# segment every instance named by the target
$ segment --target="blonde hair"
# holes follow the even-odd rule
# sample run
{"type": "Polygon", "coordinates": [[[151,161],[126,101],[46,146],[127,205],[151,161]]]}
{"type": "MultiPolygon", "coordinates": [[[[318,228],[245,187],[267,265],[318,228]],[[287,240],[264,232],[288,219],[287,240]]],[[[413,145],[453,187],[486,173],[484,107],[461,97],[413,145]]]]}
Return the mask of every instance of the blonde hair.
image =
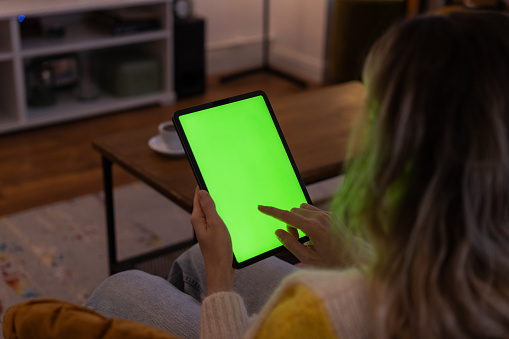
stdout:
{"type": "Polygon", "coordinates": [[[447,16],[423,16],[396,25],[374,45],[365,64],[365,80],[368,96],[365,126],[353,140],[345,181],[333,204],[341,225],[350,229],[354,236],[364,237],[372,245],[373,253],[360,263],[366,270],[373,293],[375,334],[382,338],[500,338],[509,336],[509,18],[501,14],[479,13],[452,13],[447,16]]]}

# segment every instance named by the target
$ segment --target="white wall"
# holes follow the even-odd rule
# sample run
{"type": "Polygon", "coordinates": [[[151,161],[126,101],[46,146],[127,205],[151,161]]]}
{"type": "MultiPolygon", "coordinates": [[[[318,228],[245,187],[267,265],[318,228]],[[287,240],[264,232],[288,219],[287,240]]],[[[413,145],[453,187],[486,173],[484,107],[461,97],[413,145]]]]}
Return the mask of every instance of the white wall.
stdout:
{"type": "Polygon", "coordinates": [[[261,30],[262,14],[261,0],[193,0],[194,9],[194,13],[198,16],[205,18],[206,22],[206,32],[207,70],[208,74],[226,73],[242,69],[254,67],[261,63],[261,46],[262,34],[261,30]]]}
{"type": "MultiPolygon", "coordinates": [[[[327,0],[270,0],[271,32],[271,45],[270,62],[273,67],[313,82],[322,82],[325,64],[325,49],[327,0]]],[[[262,64],[262,12],[263,0],[193,0],[195,14],[206,19],[207,35],[207,73],[212,74],[223,74],[256,67],[262,64]]]]}
{"type": "Polygon", "coordinates": [[[271,65],[285,71],[315,82],[322,82],[325,68],[325,53],[327,20],[327,0],[271,0],[271,13],[273,13],[271,20],[271,29],[274,39],[271,48],[271,65]]]}

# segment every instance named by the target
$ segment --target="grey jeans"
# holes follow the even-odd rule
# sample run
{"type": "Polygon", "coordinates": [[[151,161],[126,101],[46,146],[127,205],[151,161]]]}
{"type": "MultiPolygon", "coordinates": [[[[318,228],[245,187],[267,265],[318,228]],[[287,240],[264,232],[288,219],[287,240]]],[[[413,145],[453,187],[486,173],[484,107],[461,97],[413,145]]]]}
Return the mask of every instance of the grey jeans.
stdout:
{"type": "MultiPolygon", "coordinates": [[[[136,270],[122,272],[108,278],[97,287],[84,305],[108,317],[122,318],[139,322],[168,331],[174,335],[185,338],[199,338],[200,318],[200,308],[202,300],[206,294],[206,283],[204,262],[198,244],[182,254],[174,263],[167,280],[136,270]]],[[[272,257],[236,271],[234,279],[234,290],[243,297],[249,316],[258,313],[284,277],[298,268],[274,257],[272,257]]]]}

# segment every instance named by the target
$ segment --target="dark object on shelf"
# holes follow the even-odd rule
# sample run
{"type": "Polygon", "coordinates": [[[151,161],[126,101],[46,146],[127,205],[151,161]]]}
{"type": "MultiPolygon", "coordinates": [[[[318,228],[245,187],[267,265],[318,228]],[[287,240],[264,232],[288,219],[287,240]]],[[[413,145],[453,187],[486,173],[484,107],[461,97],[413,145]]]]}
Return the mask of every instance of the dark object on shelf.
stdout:
{"type": "Polygon", "coordinates": [[[79,80],[74,90],[74,94],[77,99],[81,101],[91,101],[97,99],[100,95],[100,91],[98,85],[96,81],[97,77],[97,72],[90,53],[85,51],[80,53],[78,57],[79,80]]]}
{"type": "Polygon", "coordinates": [[[47,61],[35,61],[25,68],[25,82],[27,97],[27,102],[29,106],[38,107],[44,107],[54,105],[57,101],[57,97],[53,85],[54,78],[53,69],[47,61]]]}
{"type": "Polygon", "coordinates": [[[40,19],[38,18],[30,18],[26,17],[23,21],[19,23],[21,36],[22,38],[41,37],[43,36],[43,31],[40,19]]]}
{"type": "Polygon", "coordinates": [[[77,84],[79,78],[77,54],[71,54],[59,55],[46,58],[40,58],[32,60],[29,65],[25,68],[25,83],[27,95],[27,102],[29,106],[38,107],[51,106],[57,102],[57,97],[56,90],[58,89],[71,87],[77,84]]]}
{"type": "Polygon", "coordinates": [[[270,31],[269,22],[270,24],[269,9],[269,0],[263,0],[263,34],[262,53],[263,59],[261,67],[229,75],[221,78],[221,82],[228,82],[242,77],[261,72],[269,73],[294,83],[299,86],[305,88],[307,87],[307,83],[289,74],[273,69],[270,65],[269,59],[270,45],[270,36],[269,38],[270,31]]]}
{"type": "Polygon", "coordinates": [[[65,26],[58,24],[52,24],[47,27],[45,31],[45,34],[48,39],[62,39],[66,34],[66,30],[65,26]]]}
{"type": "Polygon", "coordinates": [[[173,10],[174,18],[177,20],[188,20],[192,18],[193,11],[192,10],[192,2],[189,0],[174,0],[173,3],[173,10]]]}
{"type": "Polygon", "coordinates": [[[175,90],[178,97],[202,94],[205,90],[205,20],[197,18],[193,18],[188,20],[175,20],[174,27],[174,64],[175,70],[174,74],[175,82],[175,90]]]}
{"type": "Polygon", "coordinates": [[[161,90],[161,68],[159,60],[155,58],[131,51],[118,51],[107,53],[101,60],[100,71],[101,77],[100,82],[103,89],[113,95],[121,97],[129,97],[157,92],[161,90]]]}
{"type": "Polygon", "coordinates": [[[93,26],[107,31],[113,35],[122,35],[143,32],[160,29],[161,27],[161,23],[156,12],[143,8],[123,8],[114,10],[91,12],[87,17],[88,22],[93,26]]]}
{"type": "Polygon", "coordinates": [[[79,81],[78,59],[75,53],[53,56],[49,58],[43,59],[43,61],[49,64],[53,71],[53,84],[54,88],[66,88],[74,86],[79,81]]]}

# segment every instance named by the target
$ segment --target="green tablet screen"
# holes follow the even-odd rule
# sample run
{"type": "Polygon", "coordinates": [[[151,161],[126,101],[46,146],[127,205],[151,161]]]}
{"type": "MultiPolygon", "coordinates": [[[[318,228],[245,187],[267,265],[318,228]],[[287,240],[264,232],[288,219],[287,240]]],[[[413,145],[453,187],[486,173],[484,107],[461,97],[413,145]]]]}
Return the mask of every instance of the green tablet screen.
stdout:
{"type": "Polygon", "coordinates": [[[240,267],[263,258],[282,246],[274,233],[277,228],[287,229],[285,224],[258,211],[258,205],[272,206],[286,210],[311,202],[289,152],[285,147],[285,142],[267,98],[263,92],[258,91],[238,98],[231,98],[213,107],[193,109],[175,114],[182,133],[181,138],[189,156],[199,183],[203,180],[201,188],[207,190],[215,202],[218,213],[224,221],[231,235],[236,267],[240,267]]]}

